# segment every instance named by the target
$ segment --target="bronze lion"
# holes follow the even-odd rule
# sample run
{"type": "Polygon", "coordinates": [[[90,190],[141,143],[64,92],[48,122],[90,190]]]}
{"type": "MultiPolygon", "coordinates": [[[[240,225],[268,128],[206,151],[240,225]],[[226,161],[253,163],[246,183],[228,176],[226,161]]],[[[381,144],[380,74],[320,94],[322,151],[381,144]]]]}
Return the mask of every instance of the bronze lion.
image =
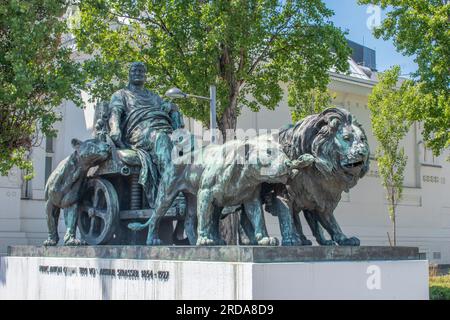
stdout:
{"type": "Polygon", "coordinates": [[[339,108],[329,108],[319,114],[311,115],[291,126],[281,129],[279,139],[284,151],[290,159],[296,159],[301,155],[307,153],[312,155],[317,159],[314,164],[300,171],[287,185],[277,184],[266,185],[262,197],[267,200],[266,210],[279,218],[283,245],[309,245],[313,244],[303,234],[298,213],[303,212],[314,236],[320,245],[343,245],[358,246],[361,242],[355,237],[347,237],[342,231],[333,213],[339,202],[343,191],[348,192],[367,172],[369,168],[369,148],[365,132],[362,127],[347,110],[339,108]],[[331,240],[327,240],[322,233],[321,225],[330,235],[331,240]]]}

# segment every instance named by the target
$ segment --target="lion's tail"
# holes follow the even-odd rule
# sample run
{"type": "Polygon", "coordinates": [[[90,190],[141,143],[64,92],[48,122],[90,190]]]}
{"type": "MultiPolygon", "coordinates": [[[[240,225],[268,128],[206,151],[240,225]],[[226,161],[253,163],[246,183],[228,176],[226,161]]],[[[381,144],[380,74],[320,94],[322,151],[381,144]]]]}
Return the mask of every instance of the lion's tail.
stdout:
{"type": "Polygon", "coordinates": [[[134,222],[136,223],[130,223],[128,224],[128,228],[134,231],[139,231],[145,229],[150,223],[150,218],[146,223],[142,224],[143,223],[134,222]]]}

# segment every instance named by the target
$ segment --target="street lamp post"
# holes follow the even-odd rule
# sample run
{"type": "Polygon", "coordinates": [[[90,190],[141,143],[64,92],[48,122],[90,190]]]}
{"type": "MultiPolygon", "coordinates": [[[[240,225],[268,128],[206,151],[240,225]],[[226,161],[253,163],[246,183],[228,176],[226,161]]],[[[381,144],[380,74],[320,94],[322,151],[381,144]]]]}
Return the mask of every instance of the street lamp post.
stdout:
{"type": "Polygon", "coordinates": [[[211,139],[211,143],[215,144],[216,142],[216,88],[214,85],[210,85],[210,121],[211,139]]]}
{"type": "Polygon", "coordinates": [[[173,99],[186,98],[194,98],[204,100],[210,100],[210,121],[211,139],[211,143],[216,143],[216,86],[212,85],[210,87],[210,98],[191,94],[187,94],[175,87],[168,90],[164,95],[173,99]]]}

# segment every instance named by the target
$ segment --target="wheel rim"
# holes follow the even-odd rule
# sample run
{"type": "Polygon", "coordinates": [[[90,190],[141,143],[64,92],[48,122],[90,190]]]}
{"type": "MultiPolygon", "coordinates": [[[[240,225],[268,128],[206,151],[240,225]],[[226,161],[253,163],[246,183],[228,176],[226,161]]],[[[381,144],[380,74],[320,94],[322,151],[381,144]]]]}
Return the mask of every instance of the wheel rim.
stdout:
{"type": "Polygon", "coordinates": [[[96,245],[103,244],[109,241],[115,229],[118,220],[119,210],[118,197],[114,187],[110,182],[104,179],[92,179],[88,181],[82,202],[82,204],[79,209],[78,228],[83,239],[90,245],[96,245]]]}

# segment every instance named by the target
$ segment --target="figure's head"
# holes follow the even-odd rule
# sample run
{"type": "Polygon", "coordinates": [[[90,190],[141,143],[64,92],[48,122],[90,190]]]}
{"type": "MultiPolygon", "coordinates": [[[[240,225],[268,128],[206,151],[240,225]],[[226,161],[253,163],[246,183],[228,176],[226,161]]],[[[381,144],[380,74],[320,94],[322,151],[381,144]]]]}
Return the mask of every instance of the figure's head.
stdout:
{"type": "Polygon", "coordinates": [[[339,108],[329,108],[319,114],[310,116],[297,123],[294,127],[285,130],[280,133],[280,137],[284,146],[291,158],[295,158],[305,153],[309,153],[321,160],[317,162],[316,166],[326,178],[333,177],[343,182],[346,190],[356,185],[357,181],[366,174],[369,168],[369,148],[365,133],[362,127],[347,110],[339,108]]]}
{"type": "Polygon", "coordinates": [[[97,139],[89,139],[85,141],[81,141],[77,139],[72,139],[71,143],[75,151],[76,157],[80,158],[80,163],[83,167],[87,168],[95,166],[106,160],[109,156],[111,151],[110,145],[104,142],[97,139]]]}
{"type": "Polygon", "coordinates": [[[134,62],[130,65],[129,74],[129,83],[134,84],[132,85],[143,86],[146,81],[146,74],[147,70],[145,64],[141,62],[134,62]]]}

